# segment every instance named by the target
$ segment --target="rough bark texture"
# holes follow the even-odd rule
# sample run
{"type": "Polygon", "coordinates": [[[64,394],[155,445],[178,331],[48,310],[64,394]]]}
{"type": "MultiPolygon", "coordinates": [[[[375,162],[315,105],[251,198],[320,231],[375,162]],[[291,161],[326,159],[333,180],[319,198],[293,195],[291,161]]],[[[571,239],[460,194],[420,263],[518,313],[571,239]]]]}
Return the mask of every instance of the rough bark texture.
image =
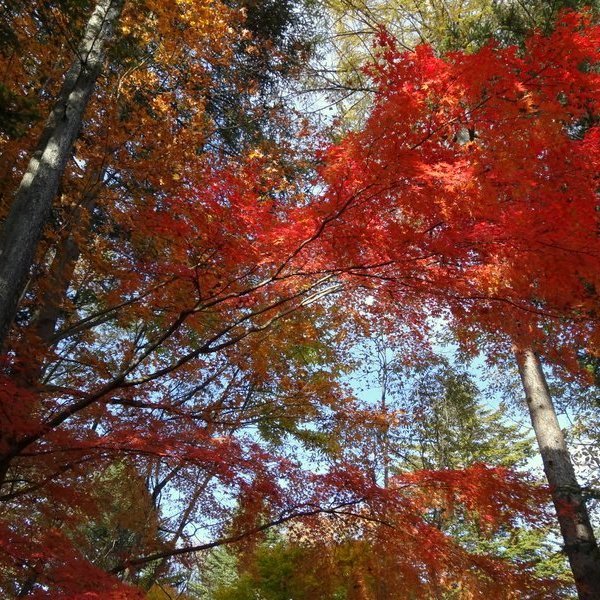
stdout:
{"type": "Polygon", "coordinates": [[[548,480],[564,543],[564,550],[568,557],[575,581],[579,598],[583,600],[600,600],[600,553],[589,518],[581,488],[578,483],[562,432],[556,414],[539,358],[532,349],[526,348],[515,352],[530,414],[543,462],[545,473],[548,480]]]}
{"type": "Polygon", "coordinates": [[[25,288],[37,245],[50,212],[59,184],[80,129],[84,113],[103,65],[106,43],[111,37],[125,0],[98,0],[86,27],[73,64],[67,73],[57,102],[50,114],[36,151],[31,159],[17,191],[0,238],[0,348],[2,347],[14,318],[19,300],[25,288]]]}

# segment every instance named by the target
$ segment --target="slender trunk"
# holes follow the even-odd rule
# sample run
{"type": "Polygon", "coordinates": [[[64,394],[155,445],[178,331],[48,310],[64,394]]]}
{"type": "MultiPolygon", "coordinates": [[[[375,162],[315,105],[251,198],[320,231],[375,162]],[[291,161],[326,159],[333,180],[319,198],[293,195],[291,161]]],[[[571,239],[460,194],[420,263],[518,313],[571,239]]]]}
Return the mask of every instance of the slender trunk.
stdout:
{"type": "Polygon", "coordinates": [[[600,553],[589,518],[581,488],[577,481],[575,473],[556,414],[539,358],[531,348],[515,350],[515,353],[532,423],[538,443],[564,543],[564,550],[569,560],[580,600],[600,600],[600,553]]]}
{"type": "MultiPolygon", "coordinates": [[[[167,541],[174,549],[178,542],[182,539],[185,528],[190,522],[190,517],[201,495],[203,494],[214,475],[215,474],[209,472],[204,478],[188,502],[188,504],[181,517],[176,530],[172,538],[167,541]]],[[[153,568],[150,574],[145,577],[145,587],[149,590],[165,573],[166,568],[168,567],[169,557],[162,557],[159,561],[153,568]]]]}
{"type": "Polygon", "coordinates": [[[63,306],[67,297],[67,292],[72,281],[75,267],[80,255],[80,249],[76,234],[81,234],[88,230],[89,214],[93,211],[98,195],[97,185],[101,182],[104,175],[104,170],[100,170],[94,178],[95,182],[89,191],[85,193],[81,202],[73,211],[69,218],[72,225],[71,230],[58,243],[54,257],[48,270],[47,277],[51,285],[39,298],[39,310],[32,321],[31,326],[38,338],[46,347],[50,345],[59,319],[63,311],[63,306]]]}
{"type": "MultiPolygon", "coordinates": [[[[79,248],[73,235],[69,234],[60,241],[48,272],[52,287],[47,290],[39,299],[39,309],[32,322],[32,328],[41,342],[47,347],[54,333],[61,314],[63,305],[66,299],[68,288],[72,278],[79,253],[79,248]]],[[[40,373],[36,373],[36,381],[40,373]]]]}
{"type": "Polygon", "coordinates": [[[80,128],[84,113],[103,65],[105,47],[112,34],[125,0],[98,0],[86,27],[74,62],[67,73],[57,102],[50,114],[36,151],[31,159],[17,191],[0,238],[0,348],[2,347],[14,318],[19,300],[25,288],[29,272],[34,259],[36,248],[49,215],[54,198],[80,128]]]}
{"type": "MultiPolygon", "coordinates": [[[[48,276],[51,283],[47,290],[41,294],[38,302],[40,309],[30,325],[46,351],[49,347],[59,319],[62,313],[62,309],[80,252],[75,231],[71,230],[63,239],[59,241],[56,253],[49,268],[48,276]]],[[[44,369],[44,352],[37,358],[32,358],[26,371],[20,372],[16,378],[22,387],[36,388],[42,377],[44,369]]],[[[97,191],[95,183],[90,190],[85,194],[80,205],[76,207],[71,218],[72,223],[87,226],[89,215],[93,208],[97,199],[97,191]]],[[[0,446],[10,449],[14,448],[19,439],[9,430],[0,432],[0,446]]],[[[14,455],[0,457],[0,488],[3,486],[14,455]]],[[[96,182],[102,182],[103,171],[99,171],[96,182]]]]}

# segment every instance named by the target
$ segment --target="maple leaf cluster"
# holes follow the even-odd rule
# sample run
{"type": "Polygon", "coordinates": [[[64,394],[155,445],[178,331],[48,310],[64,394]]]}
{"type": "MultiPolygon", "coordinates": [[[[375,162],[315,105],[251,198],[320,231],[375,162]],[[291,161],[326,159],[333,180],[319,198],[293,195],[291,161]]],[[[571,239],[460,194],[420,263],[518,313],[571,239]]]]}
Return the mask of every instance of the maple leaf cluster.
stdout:
{"type": "Polygon", "coordinates": [[[322,174],[331,186],[329,203],[344,210],[344,221],[332,228],[331,243],[337,259],[366,264],[382,265],[372,286],[389,308],[392,297],[400,313],[417,298],[450,307],[468,345],[482,329],[499,339],[546,341],[551,359],[574,366],[574,350],[597,347],[598,225],[597,201],[598,133],[596,122],[599,79],[595,67],[600,33],[585,14],[567,13],[551,35],[534,34],[522,50],[490,43],[475,54],[455,52],[439,58],[429,46],[418,46],[413,53],[400,50],[383,30],[380,35],[379,60],[366,70],[378,87],[375,105],[365,128],[328,150],[322,174]]]}

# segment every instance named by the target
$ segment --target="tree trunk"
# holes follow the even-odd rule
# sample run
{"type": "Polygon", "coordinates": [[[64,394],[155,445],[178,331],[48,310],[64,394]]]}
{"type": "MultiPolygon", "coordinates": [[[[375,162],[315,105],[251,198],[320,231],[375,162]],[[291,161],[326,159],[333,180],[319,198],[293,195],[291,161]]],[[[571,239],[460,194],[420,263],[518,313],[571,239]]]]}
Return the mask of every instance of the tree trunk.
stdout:
{"type": "Polygon", "coordinates": [[[84,113],[103,65],[105,47],[112,34],[125,0],[98,0],[86,27],[73,64],[67,73],[57,102],[51,112],[38,145],[18,188],[0,238],[0,349],[3,345],[16,313],[18,303],[25,288],[37,245],[50,212],[59,184],[80,129],[84,113]]]}
{"type": "Polygon", "coordinates": [[[56,330],[58,321],[63,311],[63,306],[67,297],[67,292],[72,281],[76,265],[80,255],[80,248],[77,239],[78,235],[88,233],[90,217],[96,204],[98,196],[98,188],[102,183],[106,173],[106,169],[100,169],[93,175],[90,189],[84,193],[81,201],[73,210],[68,219],[71,224],[67,233],[58,243],[54,257],[48,269],[47,278],[50,283],[47,290],[41,295],[36,303],[39,308],[32,321],[30,326],[44,346],[48,347],[56,330]]]}
{"type": "Polygon", "coordinates": [[[564,543],[564,550],[569,560],[578,592],[578,597],[582,600],[600,600],[600,554],[586,507],[581,488],[578,483],[561,428],[559,424],[539,358],[531,348],[515,350],[515,353],[531,419],[538,443],[564,543]]]}

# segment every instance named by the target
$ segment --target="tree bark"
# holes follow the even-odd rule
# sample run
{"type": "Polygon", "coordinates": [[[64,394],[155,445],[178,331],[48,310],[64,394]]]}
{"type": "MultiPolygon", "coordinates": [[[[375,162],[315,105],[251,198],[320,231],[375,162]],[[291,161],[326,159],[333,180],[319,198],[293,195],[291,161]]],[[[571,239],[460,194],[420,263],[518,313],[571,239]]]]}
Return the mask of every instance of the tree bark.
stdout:
{"type": "Polygon", "coordinates": [[[581,487],[578,483],[561,428],[560,427],[539,358],[531,348],[514,350],[516,357],[530,415],[542,458],[545,471],[564,542],[564,550],[568,558],[577,588],[578,596],[581,600],[600,600],[600,553],[590,521],[581,487]]]}
{"type": "Polygon", "coordinates": [[[0,237],[0,349],[3,345],[17,310],[18,303],[25,289],[29,273],[34,260],[36,248],[47,220],[63,174],[82,123],[83,116],[102,68],[106,44],[110,40],[125,0],[98,0],[87,24],[73,64],[67,73],[56,104],[51,112],[39,142],[37,151],[33,154],[17,191],[0,237]]]}
{"type": "Polygon", "coordinates": [[[46,347],[50,345],[67,296],[67,292],[72,281],[76,265],[80,255],[80,249],[77,237],[88,232],[90,216],[94,209],[98,196],[98,188],[102,183],[106,173],[105,169],[101,169],[93,176],[90,189],[85,192],[82,199],[69,216],[70,229],[58,243],[54,257],[48,269],[47,277],[50,283],[49,287],[39,298],[38,304],[39,308],[30,325],[38,338],[46,347]]]}

